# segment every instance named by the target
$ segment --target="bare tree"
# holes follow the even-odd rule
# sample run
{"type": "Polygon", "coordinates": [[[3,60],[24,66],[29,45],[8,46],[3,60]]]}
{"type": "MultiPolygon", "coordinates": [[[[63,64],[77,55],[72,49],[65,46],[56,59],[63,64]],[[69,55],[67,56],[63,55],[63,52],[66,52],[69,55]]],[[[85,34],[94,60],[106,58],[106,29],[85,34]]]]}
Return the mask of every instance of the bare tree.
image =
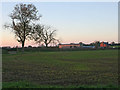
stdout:
{"type": "Polygon", "coordinates": [[[44,26],[42,33],[42,39],[46,47],[48,47],[48,45],[52,42],[56,42],[54,41],[58,39],[55,38],[56,30],[52,29],[52,27],[48,26],[44,26]]]}
{"type": "Polygon", "coordinates": [[[17,39],[17,41],[21,43],[22,45],[22,51],[24,51],[25,40],[29,38],[33,31],[32,28],[32,23],[37,20],[39,20],[40,17],[42,17],[38,15],[38,12],[36,8],[33,4],[17,4],[14,8],[13,12],[10,14],[10,16],[12,20],[12,25],[10,26],[13,30],[17,39]]]}
{"type": "Polygon", "coordinates": [[[56,41],[60,41],[55,38],[56,32],[56,30],[49,26],[41,25],[36,25],[34,35],[33,37],[36,42],[39,43],[43,42],[47,48],[50,43],[55,43],[56,41]]]}

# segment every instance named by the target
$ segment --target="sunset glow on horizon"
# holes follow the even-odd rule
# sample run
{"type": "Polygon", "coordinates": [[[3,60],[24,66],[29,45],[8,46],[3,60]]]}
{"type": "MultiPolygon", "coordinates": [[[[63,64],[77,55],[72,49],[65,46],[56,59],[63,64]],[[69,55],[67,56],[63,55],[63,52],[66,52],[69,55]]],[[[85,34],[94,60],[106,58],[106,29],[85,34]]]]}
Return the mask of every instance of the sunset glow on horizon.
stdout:
{"type": "MultiPolygon", "coordinates": [[[[32,4],[36,6],[39,12],[42,16],[41,19],[36,23],[46,24],[44,25],[49,25],[56,28],[57,29],[57,33],[56,38],[60,40],[62,44],[63,43],[77,43],[81,42],[86,43],[91,43],[95,41],[105,41],[110,43],[114,41],[114,42],[118,42],[118,6],[117,2],[32,2],[32,4]]],[[[0,47],[1,46],[12,46],[10,47],[20,46],[21,48],[21,44],[16,41],[15,34],[10,30],[4,28],[4,26],[0,32],[1,34],[2,32],[2,39],[0,47]]],[[[8,24],[12,22],[9,16],[8,16],[13,10],[15,5],[20,3],[18,2],[2,2],[2,25],[3,27],[6,23],[8,24]]],[[[30,46],[28,45],[35,46],[39,46],[33,41],[26,41],[25,46],[30,46]]]]}

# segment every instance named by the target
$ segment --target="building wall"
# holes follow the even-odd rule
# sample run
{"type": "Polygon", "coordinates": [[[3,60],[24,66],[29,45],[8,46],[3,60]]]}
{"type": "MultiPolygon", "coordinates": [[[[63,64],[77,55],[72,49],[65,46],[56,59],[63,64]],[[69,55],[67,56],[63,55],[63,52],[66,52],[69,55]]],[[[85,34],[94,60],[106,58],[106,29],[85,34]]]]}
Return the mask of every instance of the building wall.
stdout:
{"type": "Polygon", "coordinates": [[[67,45],[59,45],[59,48],[75,48],[80,47],[79,43],[78,45],[69,45],[65,44],[67,45]]]}
{"type": "Polygon", "coordinates": [[[95,46],[81,46],[84,48],[95,48],[95,46]]]}

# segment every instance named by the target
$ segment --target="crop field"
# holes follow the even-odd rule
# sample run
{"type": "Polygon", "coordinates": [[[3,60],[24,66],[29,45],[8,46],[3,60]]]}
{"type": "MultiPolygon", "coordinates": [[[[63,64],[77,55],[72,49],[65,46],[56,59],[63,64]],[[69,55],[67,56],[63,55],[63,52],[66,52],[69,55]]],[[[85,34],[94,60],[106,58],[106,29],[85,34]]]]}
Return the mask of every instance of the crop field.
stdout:
{"type": "Polygon", "coordinates": [[[2,57],[2,72],[3,88],[24,88],[28,87],[29,88],[36,87],[40,88],[53,87],[59,88],[60,87],[72,87],[76,88],[85,87],[117,87],[118,81],[118,50],[92,50],[90,51],[71,51],[47,52],[29,52],[13,54],[3,54],[2,57]]]}

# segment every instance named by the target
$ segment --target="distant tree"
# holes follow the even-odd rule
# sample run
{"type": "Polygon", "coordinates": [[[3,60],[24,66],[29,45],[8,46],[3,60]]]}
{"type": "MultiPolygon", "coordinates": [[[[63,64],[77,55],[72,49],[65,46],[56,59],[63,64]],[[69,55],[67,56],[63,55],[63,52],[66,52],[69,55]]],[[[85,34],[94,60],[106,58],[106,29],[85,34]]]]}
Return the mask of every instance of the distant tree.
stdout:
{"type": "Polygon", "coordinates": [[[115,42],[111,42],[111,45],[114,46],[115,44],[115,42]]]}
{"type": "Polygon", "coordinates": [[[95,43],[90,43],[89,45],[91,46],[95,46],[95,43]]]}
{"type": "Polygon", "coordinates": [[[29,44],[28,48],[32,48],[31,44],[30,46],[29,44]]]}
{"type": "Polygon", "coordinates": [[[55,44],[57,40],[58,42],[60,41],[55,38],[56,30],[49,26],[42,25],[38,25],[34,27],[36,28],[34,29],[36,29],[33,36],[34,40],[38,43],[39,43],[43,42],[47,48],[50,43],[54,43],[55,44]]]}
{"type": "Polygon", "coordinates": [[[99,48],[100,44],[100,41],[95,41],[95,43],[94,44],[96,49],[99,48]]]}
{"type": "Polygon", "coordinates": [[[13,30],[16,36],[18,43],[19,41],[22,45],[22,51],[24,51],[24,47],[26,39],[30,38],[31,35],[33,31],[32,30],[32,23],[37,20],[39,20],[40,17],[42,17],[38,15],[38,12],[36,8],[33,4],[24,4],[20,3],[22,4],[17,4],[14,8],[13,12],[10,14],[10,16],[12,20],[12,25],[10,26],[13,30]]]}
{"type": "Polygon", "coordinates": [[[81,48],[83,45],[83,43],[81,42],[79,42],[81,48]]]}
{"type": "Polygon", "coordinates": [[[46,47],[48,47],[48,45],[52,42],[54,42],[58,39],[55,38],[56,32],[56,30],[49,26],[44,26],[42,33],[42,39],[46,47]]]}
{"type": "Polygon", "coordinates": [[[80,42],[78,43],[81,45],[84,43],[80,42]]]}

